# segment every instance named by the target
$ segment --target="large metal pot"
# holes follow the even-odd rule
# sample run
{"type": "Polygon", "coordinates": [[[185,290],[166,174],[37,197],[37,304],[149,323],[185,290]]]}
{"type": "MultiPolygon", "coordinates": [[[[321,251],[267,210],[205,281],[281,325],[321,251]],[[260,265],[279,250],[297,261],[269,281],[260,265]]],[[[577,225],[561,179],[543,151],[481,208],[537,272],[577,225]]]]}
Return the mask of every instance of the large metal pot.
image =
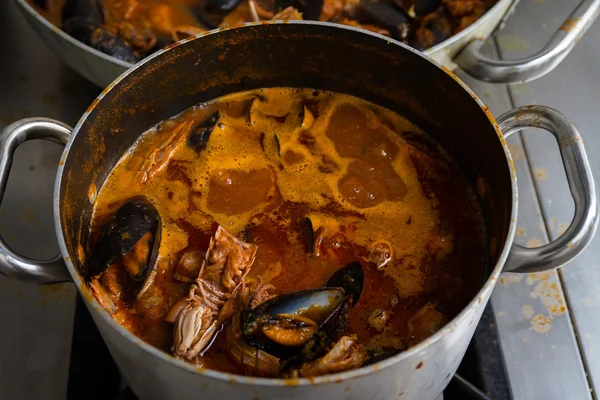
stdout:
{"type": "MultiPolygon", "coordinates": [[[[518,60],[505,61],[489,59],[478,51],[497,27],[501,27],[519,0],[499,0],[488,12],[466,29],[433,47],[423,52],[447,68],[453,70],[457,65],[473,76],[484,81],[499,83],[510,83],[523,82],[535,79],[554,69],[568,54],[594,21],[600,11],[600,0],[583,0],[555,33],[545,47],[534,55],[518,60]]],[[[27,20],[53,51],[68,65],[87,79],[101,87],[106,86],[133,65],[98,51],[78,41],[56,27],[39,14],[26,0],[16,0],[27,20]]]]}
{"type": "Polygon", "coordinates": [[[253,25],[235,29],[215,31],[148,58],[110,85],[85,112],[74,130],[58,122],[41,118],[21,120],[7,127],[0,136],[0,196],[4,193],[13,151],[23,141],[37,137],[66,144],[56,178],[54,202],[54,218],[61,255],[50,261],[33,261],[16,253],[0,240],[0,271],[8,276],[40,283],[74,281],[118,366],[133,391],[143,399],[257,399],[363,399],[382,400],[394,397],[433,400],[440,394],[456,371],[501,271],[537,272],[561,266],[579,254],[593,237],[599,219],[596,187],[581,137],[572,123],[555,110],[537,105],[510,111],[496,121],[476,96],[460,80],[417,51],[382,36],[347,27],[299,21],[282,24],[253,25]],[[87,236],[93,197],[121,156],[147,128],[199,102],[241,90],[275,86],[306,87],[352,94],[399,112],[432,134],[455,158],[481,197],[489,234],[489,261],[480,291],[457,317],[435,335],[402,353],[370,366],[329,376],[289,380],[244,377],[194,367],[148,345],[120,326],[100,307],[79,275],[82,253],[78,248],[87,236]],[[574,221],[562,237],[541,248],[529,249],[513,244],[517,217],[517,183],[513,164],[504,137],[529,125],[544,128],[557,137],[576,206],[574,221]]]}

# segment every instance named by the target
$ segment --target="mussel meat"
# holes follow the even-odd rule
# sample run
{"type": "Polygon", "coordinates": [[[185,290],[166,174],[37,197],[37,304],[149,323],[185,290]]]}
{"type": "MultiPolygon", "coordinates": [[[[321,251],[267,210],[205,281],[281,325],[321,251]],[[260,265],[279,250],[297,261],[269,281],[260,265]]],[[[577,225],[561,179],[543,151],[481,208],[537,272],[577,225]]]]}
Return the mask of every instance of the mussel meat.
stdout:
{"type": "Polygon", "coordinates": [[[154,206],[143,196],[136,196],[124,203],[104,226],[97,242],[88,259],[86,266],[86,276],[88,281],[105,271],[108,267],[121,259],[124,266],[134,282],[140,285],[136,296],[141,296],[152,282],[156,271],[156,259],[160,242],[161,226],[159,213],[154,206]]]}
{"type": "Polygon", "coordinates": [[[351,305],[359,298],[362,287],[363,272],[360,263],[352,263],[333,274],[327,283],[327,287],[300,291],[281,295],[268,300],[254,309],[247,311],[243,331],[247,343],[280,359],[284,365],[291,365],[299,362],[310,361],[321,355],[331,344],[341,336],[347,325],[351,305]]]}
{"type": "Polygon", "coordinates": [[[187,138],[187,146],[195,150],[199,154],[205,148],[208,141],[220,117],[219,111],[216,111],[209,116],[206,120],[198,125],[192,129],[187,138]]]}

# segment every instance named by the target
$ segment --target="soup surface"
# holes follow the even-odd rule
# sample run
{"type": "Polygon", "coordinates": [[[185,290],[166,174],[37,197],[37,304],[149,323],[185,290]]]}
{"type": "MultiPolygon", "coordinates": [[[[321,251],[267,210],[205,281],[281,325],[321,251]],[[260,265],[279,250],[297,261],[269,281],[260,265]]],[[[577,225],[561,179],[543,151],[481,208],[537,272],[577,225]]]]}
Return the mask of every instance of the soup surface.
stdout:
{"type": "Polygon", "coordinates": [[[266,20],[314,20],[332,22],[362,28],[392,37],[420,50],[427,49],[461,31],[473,23],[498,1],[496,0],[387,0],[383,1],[363,0],[154,0],[29,0],[45,17],[75,38],[103,52],[129,62],[136,62],[151,53],[178,40],[219,27],[266,20]]]}
{"type": "Polygon", "coordinates": [[[409,348],[437,331],[469,302],[483,282],[485,230],[481,210],[473,191],[449,156],[418,127],[391,111],[347,95],[303,89],[271,88],[229,95],[192,108],[144,133],[114,168],[96,197],[86,261],[86,277],[96,298],[118,323],[150,344],[199,366],[239,374],[263,376],[312,376],[342,371],[409,348]]]}

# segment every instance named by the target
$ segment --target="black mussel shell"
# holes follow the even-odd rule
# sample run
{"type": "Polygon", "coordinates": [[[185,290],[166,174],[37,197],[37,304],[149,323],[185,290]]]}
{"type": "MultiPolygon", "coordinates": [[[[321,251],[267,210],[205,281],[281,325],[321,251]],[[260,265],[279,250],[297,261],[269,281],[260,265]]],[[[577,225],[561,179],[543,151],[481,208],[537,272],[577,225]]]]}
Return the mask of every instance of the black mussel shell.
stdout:
{"type": "Polygon", "coordinates": [[[410,27],[410,18],[404,11],[392,5],[381,2],[372,2],[369,0],[362,0],[357,7],[355,12],[355,16],[360,23],[371,23],[379,26],[389,31],[393,38],[400,40],[404,40],[408,38],[410,27]]]}
{"type": "Polygon", "coordinates": [[[324,349],[341,335],[346,327],[351,300],[341,288],[320,288],[281,295],[270,300],[249,311],[245,320],[243,330],[246,341],[251,345],[283,360],[293,360],[304,361],[316,358],[324,349]],[[275,325],[278,319],[289,315],[296,315],[310,319],[316,324],[317,330],[306,342],[298,346],[285,346],[275,342],[267,337],[262,332],[262,327],[275,325]]]}
{"type": "Polygon", "coordinates": [[[426,28],[431,30],[435,36],[436,40],[435,43],[439,43],[451,37],[452,33],[451,26],[449,22],[446,18],[437,18],[432,20],[427,23],[426,28]]]}
{"type": "Polygon", "coordinates": [[[63,26],[63,30],[72,37],[80,41],[97,50],[126,62],[135,63],[144,58],[119,36],[109,32],[102,28],[100,24],[92,19],[78,16],[65,20],[63,26]]]}
{"type": "Polygon", "coordinates": [[[103,272],[106,268],[118,261],[130,251],[147,232],[152,232],[153,242],[148,261],[140,273],[133,277],[134,281],[144,282],[145,288],[147,279],[154,268],[155,261],[158,251],[161,230],[160,219],[157,209],[144,196],[136,196],[124,203],[103,227],[99,239],[87,260],[86,276],[88,280],[103,272]]]}
{"type": "Polygon", "coordinates": [[[357,303],[361,295],[364,282],[364,271],[360,262],[353,262],[337,270],[329,279],[326,284],[327,287],[339,287],[343,288],[346,294],[352,296],[353,304],[357,303]]]}
{"type": "Polygon", "coordinates": [[[312,222],[309,217],[305,217],[302,223],[303,234],[305,241],[305,247],[307,254],[314,254],[315,248],[315,234],[312,222]]]}
{"type": "Polygon", "coordinates": [[[199,154],[205,148],[210,136],[220,117],[219,111],[216,111],[209,116],[206,120],[198,125],[192,129],[187,138],[187,146],[195,150],[199,154]]]}

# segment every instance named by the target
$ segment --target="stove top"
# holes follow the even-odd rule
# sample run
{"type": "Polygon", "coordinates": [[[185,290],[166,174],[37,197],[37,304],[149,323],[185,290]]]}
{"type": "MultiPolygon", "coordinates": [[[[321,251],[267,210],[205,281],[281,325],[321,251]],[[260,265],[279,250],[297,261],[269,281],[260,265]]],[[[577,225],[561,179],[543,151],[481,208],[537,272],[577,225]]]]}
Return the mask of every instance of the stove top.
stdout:
{"type": "MultiPolygon", "coordinates": [[[[69,373],[67,400],[138,400],[134,393],[123,384],[123,380],[82,300],[78,297],[75,316],[69,373]],[[90,362],[94,362],[93,375],[89,366],[90,362]]],[[[443,394],[443,400],[513,400],[499,342],[494,313],[489,303],[477,328],[474,337],[456,374],[443,394]]]]}

